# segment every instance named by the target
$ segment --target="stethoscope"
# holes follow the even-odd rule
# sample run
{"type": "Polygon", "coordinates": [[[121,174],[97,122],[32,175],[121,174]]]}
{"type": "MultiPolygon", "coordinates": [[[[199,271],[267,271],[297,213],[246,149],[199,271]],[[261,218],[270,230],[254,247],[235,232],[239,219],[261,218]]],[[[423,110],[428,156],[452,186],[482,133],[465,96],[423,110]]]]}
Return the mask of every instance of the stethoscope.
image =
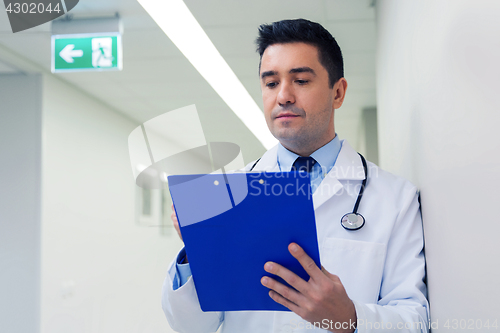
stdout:
{"type": "Polygon", "coordinates": [[[363,227],[365,223],[365,219],[362,215],[357,212],[366,184],[367,178],[367,166],[365,158],[360,154],[358,153],[361,158],[364,170],[364,174],[365,176],[362,183],[353,211],[344,215],[341,220],[341,225],[347,230],[354,231],[359,229],[363,227]]]}
{"type": "MultiPolygon", "coordinates": [[[[359,153],[358,153],[362,161],[363,166],[364,170],[364,178],[362,182],[361,186],[353,211],[344,215],[341,220],[341,224],[346,230],[353,231],[358,230],[363,227],[365,223],[365,219],[362,215],[357,212],[359,207],[360,202],[366,185],[367,179],[367,166],[365,158],[359,153]]],[[[253,165],[250,170],[251,172],[259,161],[260,161],[260,157],[253,165]]]]}

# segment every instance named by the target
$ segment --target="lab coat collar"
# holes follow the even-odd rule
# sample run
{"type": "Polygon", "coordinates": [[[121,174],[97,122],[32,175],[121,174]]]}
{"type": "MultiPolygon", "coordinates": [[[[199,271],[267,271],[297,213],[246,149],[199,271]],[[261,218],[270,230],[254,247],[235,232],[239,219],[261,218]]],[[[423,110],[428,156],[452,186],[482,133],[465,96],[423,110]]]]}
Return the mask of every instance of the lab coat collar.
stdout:
{"type": "Polygon", "coordinates": [[[277,157],[278,147],[279,143],[265,153],[257,163],[254,168],[253,171],[275,172],[279,172],[279,166],[277,162],[277,157]]]}
{"type": "Polygon", "coordinates": [[[349,144],[346,140],[341,140],[342,146],[336,161],[333,167],[320,184],[313,195],[313,202],[315,211],[319,207],[334,195],[346,193],[352,197],[357,195],[354,190],[354,186],[350,186],[349,181],[353,180],[358,181],[364,179],[364,171],[361,159],[359,155],[349,144]]]}
{"type": "MultiPolygon", "coordinates": [[[[352,148],[346,140],[341,140],[342,146],[336,161],[333,167],[320,184],[313,195],[314,210],[318,208],[330,198],[344,188],[344,184],[350,180],[363,180],[365,176],[361,159],[357,152],[352,148]]],[[[253,171],[278,172],[279,168],[277,161],[278,144],[265,153],[255,166],[253,171]]],[[[350,195],[355,195],[346,188],[346,192],[350,195]]]]}
{"type": "MultiPolygon", "coordinates": [[[[334,165],[325,179],[333,177],[339,180],[363,180],[365,176],[363,166],[359,155],[349,144],[346,140],[341,140],[341,149],[334,165]]],[[[265,153],[255,166],[253,170],[255,171],[276,172],[280,170],[277,161],[278,144],[265,153]]]]}
{"type": "Polygon", "coordinates": [[[346,140],[341,140],[342,147],[339,153],[339,155],[332,169],[328,174],[328,176],[336,178],[340,180],[363,180],[365,176],[363,165],[361,159],[359,155],[349,144],[346,140]]]}

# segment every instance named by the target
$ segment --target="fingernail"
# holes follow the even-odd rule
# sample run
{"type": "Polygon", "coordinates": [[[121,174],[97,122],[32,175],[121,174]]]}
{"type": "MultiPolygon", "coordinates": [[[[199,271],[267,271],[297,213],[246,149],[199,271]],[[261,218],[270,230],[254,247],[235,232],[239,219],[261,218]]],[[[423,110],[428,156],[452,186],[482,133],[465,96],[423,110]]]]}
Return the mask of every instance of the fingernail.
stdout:
{"type": "Polygon", "coordinates": [[[294,244],[294,245],[291,246],[292,253],[293,252],[297,252],[298,250],[298,246],[294,244]]]}
{"type": "Polygon", "coordinates": [[[271,271],[273,269],[273,265],[270,263],[266,263],[265,268],[267,271],[271,271]]]}
{"type": "Polygon", "coordinates": [[[269,279],[266,277],[265,276],[262,280],[262,284],[265,285],[269,282],[269,279]]]}

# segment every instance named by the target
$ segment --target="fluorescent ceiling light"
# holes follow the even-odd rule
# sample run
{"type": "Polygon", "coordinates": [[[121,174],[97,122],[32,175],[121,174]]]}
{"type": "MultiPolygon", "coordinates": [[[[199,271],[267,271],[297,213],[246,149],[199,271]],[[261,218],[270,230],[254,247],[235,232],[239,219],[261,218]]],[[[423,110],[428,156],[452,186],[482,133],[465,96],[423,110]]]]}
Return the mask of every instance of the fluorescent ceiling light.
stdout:
{"type": "Polygon", "coordinates": [[[267,149],[275,145],[277,141],[268,130],[263,113],[226,62],[182,0],[137,0],[165,33],[233,111],[267,149]]]}

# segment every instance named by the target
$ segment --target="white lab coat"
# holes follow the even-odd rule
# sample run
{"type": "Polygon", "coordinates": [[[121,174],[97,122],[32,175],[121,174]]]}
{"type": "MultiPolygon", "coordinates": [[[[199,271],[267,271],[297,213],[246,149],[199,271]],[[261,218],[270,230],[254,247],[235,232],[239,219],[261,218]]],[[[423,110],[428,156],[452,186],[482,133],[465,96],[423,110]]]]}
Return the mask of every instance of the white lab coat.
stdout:
{"type": "MultiPolygon", "coordinates": [[[[366,188],[358,210],[365,218],[366,222],[361,229],[354,231],[345,230],[340,223],[341,217],[353,209],[364,173],[360,156],[342,139],[342,147],[334,166],[320,184],[313,196],[321,264],[331,273],[338,275],[355,306],[358,320],[358,332],[428,332],[428,303],[426,297],[426,287],[423,281],[425,273],[425,264],[423,250],[423,234],[417,189],[411,182],[379,169],[374,163],[368,162],[368,176],[366,188]]],[[[325,330],[313,327],[293,312],[256,311],[202,312],[199,305],[192,277],[181,287],[174,291],[172,287],[173,276],[168,275],[163,286],[162,306],[172,328],[178,332],[193,333],[215,332],[222,322],[221,332],[232,333],[325,332],[325,330]]],[[[255,166],[254,171],[279,171],[276,146],[265,153],[255,166]]],[[[250,163],[244,170],[249,170],[254,163],[250,163]]]]}

